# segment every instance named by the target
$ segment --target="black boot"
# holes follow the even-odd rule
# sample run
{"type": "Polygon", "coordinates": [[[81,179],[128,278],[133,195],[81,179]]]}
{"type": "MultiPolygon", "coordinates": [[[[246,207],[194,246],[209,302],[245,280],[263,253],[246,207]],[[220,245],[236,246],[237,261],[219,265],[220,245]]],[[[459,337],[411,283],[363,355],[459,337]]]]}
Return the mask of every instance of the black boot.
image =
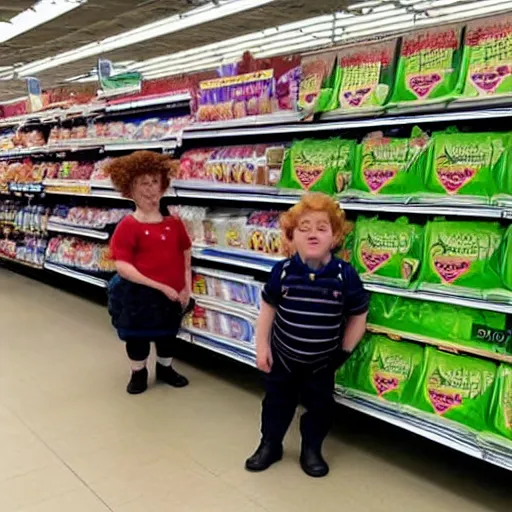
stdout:
{"type": "Polygon", "coordinates": [[[178,388],[186,387],[189,383],[187,378],[179,374],[170,366],[167,367],[157,363],[156,368],[156,379],[169,385],[178,388]]]}
{"type": "Polygon", "coordinates": [[[273,464],[281,460],[283,455],[283,449],[281,444],[276,444],[264,441],[262,441],[254,454],[250,458],[246,460],[245,467],[248,471],[257,472],[263,471],[269,468],[273,464]]]}
{"type": "Polygon", "coordinates": [[[320,448],[314,448],[303,445],[301,450],[300,463],[303,470],[309,476],[317,478],[326,476],[329,472],[329,467],[322,455],[320,448]]]}
{"type": "Polygon", "coordinates": [[[132,395],[140,394],[146,391],[148,386],[148,371],[145,367],[144,369],[137,371],[133,371],[131,378],[127,386],[127,392],[132,395]]]}

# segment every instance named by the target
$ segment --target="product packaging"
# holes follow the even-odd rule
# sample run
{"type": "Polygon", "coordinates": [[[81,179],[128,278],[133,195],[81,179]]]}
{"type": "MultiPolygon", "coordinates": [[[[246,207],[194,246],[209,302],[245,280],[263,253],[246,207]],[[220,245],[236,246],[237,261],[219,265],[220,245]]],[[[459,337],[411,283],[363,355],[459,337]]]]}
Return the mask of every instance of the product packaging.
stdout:
{"type": "Polygon", "coordinates": [[[308,192],[318,191],[332,195],[345,190],[350,183],[355,151],[355,142],[336,138],[325,140],[319,140],[307,139],[295,142],[287,153],[283,167],[281,179],[278,187],[284,189],[293,189],[308,192]]]}
{"type": "Polygon", "coordinates": [[[385,138],[381,132],[368,135],[358,147],[355,167],[352,178],[352,185],[346,194],[363,197],[381,195],[386,196],[386,200],[391,200],[393,195],[396,199],[403,201],[422,191],[422,168],[417,163],[420,156],[427,149],[428,143],[428,137],[418,128],[414,128],[411,138],[385,138]]]}
{"type": "Polygon", "coordinates": [[[428,346],[425,350],[425,355],[420,384],[415,395],[408,404],[413,407],[465,425],[478,431],[486,431],[489,426],[489,411],[493,394],[493,387],[497,372],[496,365],[492,362],[467,356],[452,355],[437,350],[428,346]]]}
{"type": "Polygon", "coordinates": [[[421,289],[477,298],[485,298],[487,292],[501,289],[503,285],[499,273],[494,269],[496,265],[491,265],[493,256],[499,249],[502,242],[504,231],[498,223],[486,222],[471,222],[467,221],[457,222],[437,220],[429,222],[425,228],[424,252],[419,280],[421,289]]]}
{"type": "Polygon", "coordinates": [[[410,224],[407,218],[401,217],[394,222],[378,220],[377,218],[369,218],[359,217],[356,223],[354,234],[354,247],[352,257],[352,263],[364,282],[376,282],[401,288],[408,287],[415,278],[420,266],[422,247],[423,228],[415,224],[410,224]]]}
{"type": "Polygon", "coordinates": [[[512,15],[504,13],[492,18],[471,21],[466,25],[463,60],[461,74],[461,97],[468,99],[473,98],[487,98],[502,95],[508,95],[512,93],[512,15]]]}
{"type": "Polygon", "coordinates": [[[457,93],[456,87],[458,83],[461,60],[461,26],[441,26],[421,30],[403,36],[394,91],[391,102],[404,106],[411,103],[442,102],[452,99],[457,93]]]}
{"type": "Polygon", "coordinates": [[[491,431],[511,440],[512,440],[512,365],[503,364],[499,367],[495,384],[494,393],[491,410],[491,431]]]}
{"type": "Polygon", "coordinates": [[[450,346],[470,347],[479,350],[504,354],[512,354],[512,321],[508,321],[507,314],[448,304],[406,298],[393,295],[374,293],[371,297],[368,324],[382,332],[407,338],[409,334],[420,340],[450,346]]]}

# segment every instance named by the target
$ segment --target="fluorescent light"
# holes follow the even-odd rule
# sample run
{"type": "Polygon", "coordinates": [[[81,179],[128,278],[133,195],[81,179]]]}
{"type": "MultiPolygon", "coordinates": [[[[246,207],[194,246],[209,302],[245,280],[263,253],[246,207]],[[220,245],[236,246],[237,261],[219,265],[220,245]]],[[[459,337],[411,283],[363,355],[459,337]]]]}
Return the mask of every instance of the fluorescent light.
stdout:
{"type": "Polygon", "coordinates": [[[121,34],[82,46],[76,49],[36,61],[20,67],[17,71],[19,76],[23,77],[89,57],[109,52],[158,37],[176,32],[235,14],[273,2],[275,0],[219,0],[215,2],[210,2],[204,6],[189,11],[180,15],[175,15],[121,34]]]}
{"type": "Polygon", "coordinates": [[[31,8],[25,10],[12,18],[7,22],[0,22],[0,43],[3,43],[52,20],[83,5],[88,0],[40,0],[34,4],[31,8]]]}

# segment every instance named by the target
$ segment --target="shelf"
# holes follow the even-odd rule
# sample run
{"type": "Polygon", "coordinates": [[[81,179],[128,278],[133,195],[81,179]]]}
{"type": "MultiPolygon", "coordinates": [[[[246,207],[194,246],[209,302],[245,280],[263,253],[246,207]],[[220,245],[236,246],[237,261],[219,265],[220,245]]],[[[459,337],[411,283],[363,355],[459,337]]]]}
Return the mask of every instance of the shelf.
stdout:
{"type": "Polygon", "coordinates": [[[0,262],[3,261],[16,264],[34,269],[41,270],[42,270],[44,266],[33,263],[6,256],[7,255],[0,254],[0,262]]]}
{"type": "Polygon", "coordinates": [[[491,311],[502,313],[512,314],[512,304],[498,303],[476,299],[464,298],[459,296],[444,294],[438,294],[390,287],[385,285],[364,283],[365,289],[370,292],[380,293],[414,299],[440,303],[445,303],[453,305],[468,307],[476,309],[491,311]]]}
{"type": "MultiPolygon", "coordinates": [[[[301,193],[282,190],[270,186],[226,184],[199,180],[173,180],[172,185],[178,198],[185,198],[239,202],[269,203],[276,206],[287,206],[295,204],[299,201],[301,193]]],[[[512,218],[512,209],[483,205],[454,205],[453,200],[447,197],[445,202],[441,201],[434,203],[405,203],[387,202],[378,197],[374,199],[340,199],[340,204],[343,209],[348,211],[377,212],[449,216],[496,219],[504,218],[508,219],[512,218]]]]}
{"type": "Polygon", "coordinates": [[[215,297],[213,297],[197,294],[193,294],[194,298],[198,306],[239,317],[252,322],[255,320],[259,313],[259,311],[256,307],[231,301],[224,301],[215,297]]]}
{"type": "Polygon", "coordinates": [[[512,364],[512,355],[508,355],[494,352],[487,350],[469,346],[457,342],[441,340],[436,340],[420,335],[385,327],[382,327],[376,324],[368,323],[367,328],[370,333],[381,334],[389,336],[394,339],[398,338],[417,342],[437,347],[442,350],[459,354],[459,353],[475,355],[484,358],[505,363],[512,364]]]}
{"type": "Polygon", "coordinates": [[[247,365],[255,367],[255,351],[250,347],[241,345],[232,340],[215,335],[199,329],[191,328],[182,328],[178,336],[183,340],[189,343],[196,345],[247,365]]]}
{"type": "Polygon", "coordinates": [[[370,396],[365,397],[346,394],[339,389],[335,396],[336,401],[340,404],[393,425],[440,444],[473,457],[493,464],[508,470],[512,470],[512,444],[507,448],[503,448],[500,454],[485,448],[483,443],[479,443],[477,433],[464,426],[451,422],[438,420],[435,416],[420,411],[408,412],[402,407],[370,396]]]}
{"type": "Polygon", "coordinates": [[[105,108],[105,113],[118,113],[130,110],[155,107],[161,106],[162,107],[175,105],[181,103],[191,101],[191,95],[187,91],[186,93],[166,95],[166,96],[143,98],[123,103],[121,99],[118,103],[110,103],[105,108]]]}
{"type": "MultiPolygon", "coordinates": [[[[512,304],[500,303],[445,294],[439,294],[406,289],[402,289],[379,284],[364,283],[365,289],[370,292],[379,293],[433,302],[444,303],[468,307],[475,309],[485,310],[508,314],[512,314],[512,304]]],[[[209,247],[194,245],[192,254],[195,259],[207,261],[265,272],[269,272],[277,262],[282,260],[282,257],[275,257],[256,253],[252,256],[251,251],[245,251],[225,248],[209,247]]]]}
{"type": "Polygon", "coordinates": [[[44,265],[44,269],[53,272],[96,286],[102,288],[107,288],[108,284],[108,281],[79,272],[81,271],[74,270],[52,263],[46,262],[44,265]]]}
{"type": "Polygon", "coordinates": [[[103,148],[105,152],[132,151],[154,149],[171,150],[176,148],[178,144],[176,139],[171,140],[137,141],[123,141],[111,143],[106,143],[103,148]]]}
{"type": "Polygon", "coordinates": [[[195,259],[219,263],[266,272],[270,272],[276,262],[280,261],[283,258],[274,258],[264,255],[259,256],[257,252],[251,255],[252,251],[234,250],[219,248],[208,248],[194,245],[192,255],[195,259]]]}
{"type": "Polygon", "coordinates": [[[305,122],[298,124],[284,124],[288,122],[276,117],[273,123],[268,120],[261,120],[258,125],[255,121],[245,119],[236,120],[241,126],[237,126],[231,121],[212,123],[194,124],[183,131],[183,139],[194,139],[219,138],[258,135],[310,133],[336,131],[342,131],[356,129],[369,129],[410,125],[481,120],[489,121],[491,119],[507,118],[512,116],[512,107],[488,108],[476,110],[447,110],[439,112],[429,112],[413,115],[384,115],[376,117],[348,119],[344,116],[339,120],[333,120],[334,115],[329,116],[329,121],[305,122]]]}
{"type": "Polygon", "coordinates": [[[48,232],[62,233],[66,234],[86,237],[101,240],[108,240],[110,236],[109,233],[102,231],[94,229],[80,227],[67,225],[55,222],[48,221],[47,228],[48,232]]]}

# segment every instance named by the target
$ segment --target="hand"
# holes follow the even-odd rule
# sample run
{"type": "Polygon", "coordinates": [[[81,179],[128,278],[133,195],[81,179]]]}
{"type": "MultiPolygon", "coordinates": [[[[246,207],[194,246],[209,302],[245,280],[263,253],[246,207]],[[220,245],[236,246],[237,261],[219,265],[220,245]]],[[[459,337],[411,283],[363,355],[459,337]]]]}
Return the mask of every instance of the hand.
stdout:
{"type": "Polygon", "coordinates": [[[273,364],[273,360],[271,350],[267,343],[266,346],[262,348],[257,348],[256,360],[256,364],[258,369],[265,373],[270,373],[273,364]]]}
{"type": "Polygon", "coordinates": [[[186,288],[184,288],[179,295],[179,300],[183,308],[185,308],[188,304],[190,300],[191,295],[189,290],[186,288]]]}
{"type": "Polygon", "coordinates": [[[160,290],[170,301],[176,302],[180,301],[180,297],[177,291],[171,287],[163,284],[160,290]]]}

